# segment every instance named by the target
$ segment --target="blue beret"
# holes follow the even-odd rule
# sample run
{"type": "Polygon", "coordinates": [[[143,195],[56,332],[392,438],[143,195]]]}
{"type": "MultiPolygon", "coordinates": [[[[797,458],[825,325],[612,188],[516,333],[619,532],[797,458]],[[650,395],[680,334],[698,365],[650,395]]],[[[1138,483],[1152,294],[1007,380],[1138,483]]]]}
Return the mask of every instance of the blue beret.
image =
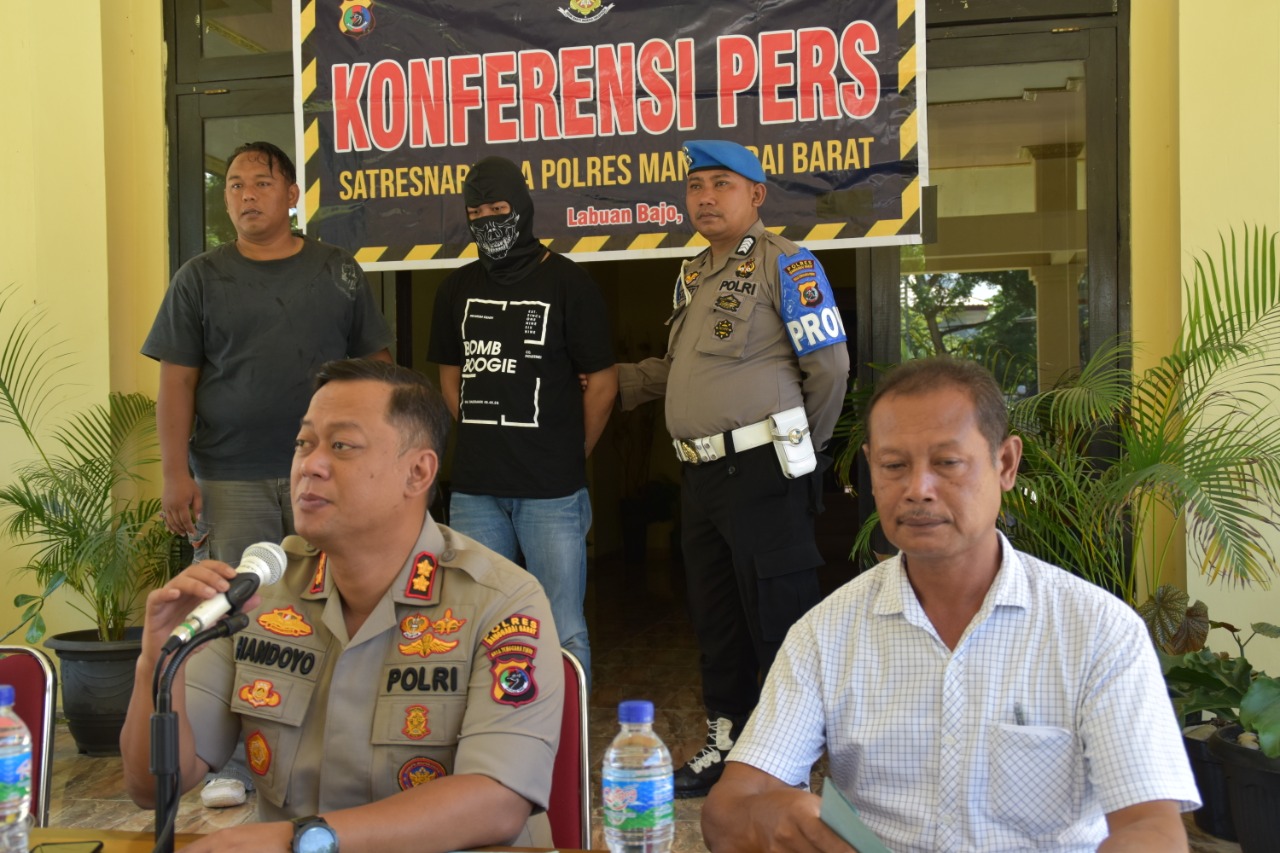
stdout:
{"type": "Polygon", "coordinates": [[[766,176],[757,157],[749,150],[738,143],[721,140],[701,140],[686,142],[682,148],[688,172],[714,168],[724,168],[755,182],[766,183],[766,176]]]}

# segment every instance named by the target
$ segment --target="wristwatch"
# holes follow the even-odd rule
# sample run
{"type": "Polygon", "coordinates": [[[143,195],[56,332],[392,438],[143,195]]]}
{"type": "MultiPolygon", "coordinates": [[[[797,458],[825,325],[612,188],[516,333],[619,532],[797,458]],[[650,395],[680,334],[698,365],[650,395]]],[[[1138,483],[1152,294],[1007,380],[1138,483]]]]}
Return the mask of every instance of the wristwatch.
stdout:
{"type": "Polygon", "coordinates": [[[336,833],[321,816],[312,816],[291,819],[294,826],[294,834],[292,844],[292,853],[339,853],[339,843],[336,833]]]}

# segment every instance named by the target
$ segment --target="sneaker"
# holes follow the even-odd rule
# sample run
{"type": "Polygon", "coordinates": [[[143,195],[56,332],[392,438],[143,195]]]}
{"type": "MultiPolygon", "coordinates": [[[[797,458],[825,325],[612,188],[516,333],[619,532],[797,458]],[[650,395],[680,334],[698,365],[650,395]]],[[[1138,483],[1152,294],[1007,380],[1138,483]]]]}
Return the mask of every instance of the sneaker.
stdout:
{"type": "Polygon", "coordinates": [[[246,789],[244,783],[237,779],[228,777],[218,777],[210,780],[201,791],[201,802],[207,808],[225,808],[243,805],[247,799],[246,789]]]}
{"type": "Polygon", "coordinates": [[[712,716],[707,719],[708,731],[705,747],[674,773],[674,794],[676,798],[704,797],[723,774],[725,761],[739,731],[746,721],[746,717],[738,717],[712,712],[712,716]]]}

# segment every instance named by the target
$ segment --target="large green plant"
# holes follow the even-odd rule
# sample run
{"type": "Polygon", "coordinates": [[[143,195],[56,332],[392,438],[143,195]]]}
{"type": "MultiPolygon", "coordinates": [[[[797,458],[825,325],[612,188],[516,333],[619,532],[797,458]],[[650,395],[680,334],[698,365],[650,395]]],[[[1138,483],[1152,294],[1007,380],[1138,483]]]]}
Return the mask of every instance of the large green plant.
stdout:
{"type": "MultiPolygon", "coordinates": [[[[1153,520],[1162,508],[1184,525],[1204,575],[1231,583],[1265,582],[1276,570],[1275,554],[1263,533],[1280,528],[1280,424],[1274,402],[1280,399],[1280,277],[1277,273],[1276,235],[1259,229],[1223,236],[1218,254],[1202,253],[1185,285],[1185,323],[1172,351],[1151,368],[1138,373],[1130,367],[1135,345],[1121,340],[1096,352],[1079,372],[1050,389],[1010,405],[1011,428],[1022,437],[1024,453],[1015,488],[1005,495],[1000,524],[1018,548],[1078,573],[1135,604],[1141,578],[1152,591],[1159,586],[1162,565],[1176,541],[1171,534],[1157,534],[1153,520]]],[[[847,481],[853,453],[838,461],[847,481]]],[[[860,434],[856,424],[847,427],[853,436],[860,434]]]]}
{"type": "Polygon", "coordinates": [[[1185,322],[1171,353],[1140,374],[1128,368],[1133,346],[1122,341],[1095,354],[1076,377],[1011,407],[1011,423],[1024,441],[1024,459],[1015,489],[1006,496],[1004,507],[1010,533],[1022,549],[1076,571],[1136,604],[1139,578],[1150,591],[1160,586],[1162,566],[1175,539],[1172,533],[1158,534],[1154,520],[1161,509],[1184,524],[1202,575],[1229,583],[1265,583],[1276,570],[1275,554],[1264,533],[1280,529],[1280,423],[1274,403],[1280,399],[1280,279],[1277,275],[1276,236],[1258,229],[1223,237],[1218,255],[1201,254],[1185,287],[1185,322]]]}
{"type": "Polygon", "coordinates": [[[81,598],[74,606],[94,620],[101,640],[120,639],[141,606],[144,594],[167,578],[170,535],[158,521],[160,501],[136,496],[143,479],[138,469],[157,458],[155,403],[144,394],[111,393],[106,402],[76,413],[51,431],[49,440],[40,438],[39,421],[59,402],[65,385],[57,377],[69,361],[61,342],[50,343],[41,311],[29,309],[10,326],[6,312],[15,292],[12,287],[0,293],[0,326],[6,333],[0,356],[0,425],[17,428],[35,454],[31,460],[18,466],[0,492],[1,530],[11,540],[35,549],[32,558],[21,568],[34,574],[42,589],[38,595],[19,594],[13,602],[23,610],[21,621],[5,637],[26,626],[28,642],[37,642],[46,632],[42,611],[47,599],[65,587],[81,598]]]}

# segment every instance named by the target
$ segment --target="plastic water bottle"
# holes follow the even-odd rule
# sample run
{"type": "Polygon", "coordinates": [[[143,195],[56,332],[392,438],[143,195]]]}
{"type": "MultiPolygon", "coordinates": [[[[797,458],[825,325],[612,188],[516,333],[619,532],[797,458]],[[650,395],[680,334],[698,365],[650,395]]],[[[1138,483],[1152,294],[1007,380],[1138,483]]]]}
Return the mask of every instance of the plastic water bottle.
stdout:
{"type": "Polygon", "coordinates": [[[654,710],[652,703],[643,699],[620,702],[618,713],[620,731],[605,753],[603,768],[604,837],[611,853],[665,853],[670,850],[674,837],[673,768],[670,752],[652,729],[654,710]]]}
{"type": "Polygon", "coordinates": [[[29,729],[13,710],[14,688],[10,685],[0,683],[0,850],[4,853],[26,853],[28,849],[29,823],[28,819],[31,803],[32,743],[29,729]]]}

